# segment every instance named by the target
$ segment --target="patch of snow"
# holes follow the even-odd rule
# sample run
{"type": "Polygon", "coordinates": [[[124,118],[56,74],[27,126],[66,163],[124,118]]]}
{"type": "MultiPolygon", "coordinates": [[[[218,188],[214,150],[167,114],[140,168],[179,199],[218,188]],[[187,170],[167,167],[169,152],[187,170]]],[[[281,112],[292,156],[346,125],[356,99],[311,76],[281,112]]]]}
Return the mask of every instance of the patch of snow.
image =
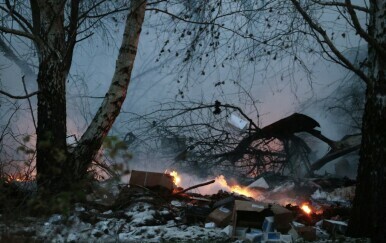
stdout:
{"type": "Polygon", "coordinates": [[[104,212],[101,214],[108,215],[114,213],[111,211],[113,210],[109,210],[104,212]]]}
{"type": "Polygon", "coordinates": [[[154,217],[156,212],[153,208],[153,206],[147,203],[140,203],[136,204],[126,212],[125,213],[126,216],[131,217],[131,221],[130,224],[134,226],[140,226],[148,224],[153,221],[154,221],[154,217]]]}
{"type": "Polygon", "coordinates": [[[62,221],[63,220],[63,216],[58,214],[56,214],[52,215],[48,220],[48,223],[52,224],[56,224],[62,221]]]}
{"type": "Polygon", "coordinates": [[[67,237],[66,243],[67,242],[78,242],[79,240],[79,236],[75,233],[70,233],[67,237]]]}
{"type": "Polygon", "coordinates": [[[183,205],[180,201],[174,200],[172,202],[171,200],[171,205],[177,207],[182,207],[183,205]]]}

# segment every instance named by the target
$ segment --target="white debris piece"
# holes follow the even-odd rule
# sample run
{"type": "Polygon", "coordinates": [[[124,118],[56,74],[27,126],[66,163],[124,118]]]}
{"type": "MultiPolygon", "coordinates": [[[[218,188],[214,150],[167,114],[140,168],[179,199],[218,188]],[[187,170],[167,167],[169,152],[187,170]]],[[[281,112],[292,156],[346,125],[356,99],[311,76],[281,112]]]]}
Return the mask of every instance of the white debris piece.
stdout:
{"type": "Polygon", "coordinates": [[[247,186],[250,188],[259,188],[268,189],[269,187],[268,182],[267,184],[266,180],[262,177],[258,179],[249,185],[247,186]]]}
{"type": "Polygon", "coordinates": [[[216,227],[215,223],[213,222],[207,222],[209,223],[205,223],[205,228],[210,229],[212,229],[216,227]]]}
{"type": "Polygon", "coordinates": [[[246,121],[239,117],[233,113],[232,113],[229,118],[228,121],[229,124],[236,128],[241,130],[245,129],[248,124],[248,121],[246,121]]]}

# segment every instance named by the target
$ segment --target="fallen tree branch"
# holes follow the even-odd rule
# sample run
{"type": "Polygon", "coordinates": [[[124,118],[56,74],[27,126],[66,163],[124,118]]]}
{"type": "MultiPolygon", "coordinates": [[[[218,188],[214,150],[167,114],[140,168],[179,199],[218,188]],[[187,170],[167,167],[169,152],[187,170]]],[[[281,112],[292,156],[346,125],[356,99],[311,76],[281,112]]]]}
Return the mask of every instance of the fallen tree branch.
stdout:
{"type": "Polygon", "coordinates": [[[211,184],[215,182],[215,180],[211,180],[211,181],[199,184],[196,185],[177,192],[172,194],[173,195],[177,195],[193,189],[204,186],[211,184]]]}
{"type": "Polygon", "coordinates": [[[314,171],[319,169],[329,162],[344,155],[355,151],[359,149],[360,148],[360,144],[356,145],[339,150],[333,150],[317,161],[312,164],[311,166],[311,170],[314,171]]]}

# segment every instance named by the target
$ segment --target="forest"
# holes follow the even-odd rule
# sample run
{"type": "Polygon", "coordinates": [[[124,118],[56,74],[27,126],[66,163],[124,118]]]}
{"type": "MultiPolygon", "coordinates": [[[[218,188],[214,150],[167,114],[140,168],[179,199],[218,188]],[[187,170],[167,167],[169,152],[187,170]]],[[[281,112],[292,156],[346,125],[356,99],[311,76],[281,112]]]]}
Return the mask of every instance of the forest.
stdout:
{"type": "Polygon", "coordinates": [[[145,0],[87,1],[65,0],[3,0],[0,6],[0,241],[30,242],[171,242],[196,240],[214,242],[262,242],[273,240],[288,242],[344,239],[348,242],[383,242],[386,237],[386,125],[386,0],[259,0],[151,1],[145,0]]]}

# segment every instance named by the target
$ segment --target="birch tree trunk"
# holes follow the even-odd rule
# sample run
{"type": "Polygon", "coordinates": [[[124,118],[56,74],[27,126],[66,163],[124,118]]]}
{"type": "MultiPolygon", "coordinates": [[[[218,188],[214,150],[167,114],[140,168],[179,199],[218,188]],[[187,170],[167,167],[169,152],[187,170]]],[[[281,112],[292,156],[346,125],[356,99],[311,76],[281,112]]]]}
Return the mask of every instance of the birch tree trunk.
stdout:
{"type": "MultiPolygon", "coordinates": [[[[356,194],[353,206],[351,219],[349,225],[348,233],[353,236],[364,236],[371,237],[373,242],[383,242],[386,237],[386,132],[386,57],[383,52],[379,52],[369,43],[368,57],[369,67],[369,76],[371,81],[367,85],[365,110],[363,118],[362,133],[362,140],[360,152],[360,161],[358,171],[356,194]]],[[[370,22],[368,31],[370,36],[379,43],[381,47],[386,48],[386,0],[372,0],[370,3],[370,22]]]]}
{"type": "Polygon", "coordinates": [[[109,89],[100,107],[86,131],[81,138],[78,145],[74,150],[69,160],[75,172],[75,180],[79,180],[83,178],[92,161],[101,147],[104,139],[107,135],[115,120],[119,113],[126,96],[127,90],[131,79],[131,75],[137,51],[138,44],[145,13],[146,1],[142,0],[133,0],[131,8],[132,11],[128,13],[124,30],[122,43],[119,52],[114,75],[109,89]]]}

